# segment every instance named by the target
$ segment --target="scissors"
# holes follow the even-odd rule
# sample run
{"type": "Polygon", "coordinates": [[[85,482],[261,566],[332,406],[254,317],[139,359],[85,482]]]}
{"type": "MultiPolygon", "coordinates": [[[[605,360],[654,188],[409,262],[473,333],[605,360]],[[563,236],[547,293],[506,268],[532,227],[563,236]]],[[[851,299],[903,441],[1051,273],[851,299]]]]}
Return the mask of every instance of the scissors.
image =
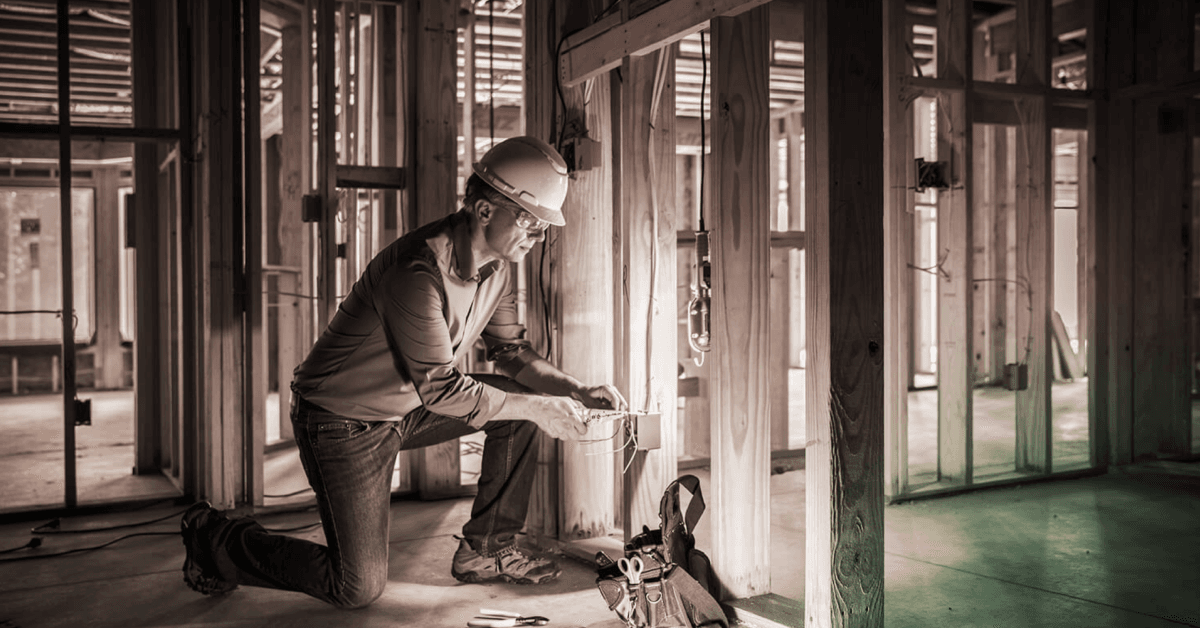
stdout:
{"type": "Polygon", "coordinates": [[[622,573],[626,576],[629,584],[634,585],[639,584],[641,580],[641,575],[644,569],[644,564],[642,560],[638,555],[631,558],[622,558],[618,560],[618,567],[622,573]]]}

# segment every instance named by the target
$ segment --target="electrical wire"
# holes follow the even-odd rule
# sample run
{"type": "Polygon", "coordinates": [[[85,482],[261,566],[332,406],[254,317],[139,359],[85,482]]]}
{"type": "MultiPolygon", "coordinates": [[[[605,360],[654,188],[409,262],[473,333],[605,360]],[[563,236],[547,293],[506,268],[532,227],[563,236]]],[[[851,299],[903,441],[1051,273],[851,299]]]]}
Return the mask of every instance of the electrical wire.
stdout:
{"type": "MultiPolygon", "coordinates": [[[[177,536],[181,533],[177,531],[157,531],[127,534],[99,545],[78,548],[52,553],[33,554],[14,558],[0,559],[0,563],[59,557],[103,549],[130,538],[146,536],[177,536]]],[[[119,530],[148,525],[182,515],[186,510],[151,520],[136,523],[96,528],[87,528],[71,530],[62,530],[56,529],[61,520],[57,519],[31,529],[31,534],[41,535],[62,534],[81,534],[119,530]]],[[[285,528],[262,528],[268,532],[279,533],[299,532],[319,527],[321,522],[317,521],[303,525],[285,528]]],[[[25,549],[39,548],[43,543],[42,536],[36,536],[23,546],[0,550],[0,554],[12,553],[25,549]]],[[[312,509],[312,506],[299,509],[276,512],[270,514],[283,514],[304,512],[312,509]]]]}
{"type": "Polygon", "coordinates": [[[699,231],[705,231],[704,215],[705,181],[706,127],[705,123],[706,117],[705,107],[707,100],[705,96],[707,89],[707,81],[708,67],[705,31],[700,30],[702,65],[702,83],[700,95],[700,109],[699,120],[701,141],[700,154],[699,218],[698,223],[699,231]]]}
{"type": "Polygon", "coordinates": [[[30,549],[38,547],[42,544],[42,537],[34,537],[24,545],[16,547],[0,550],[0,554],[6,554],[11,553],[25,549],[30,549]]]}
{"type": "Polygon", "coordinates": [[[59,529],[61,520],[57,518],[46,523],[31,529],[31,534],[53,535],[60,534],[82,534],[120,530],[134,528],[149,525],[167,520],[182,515],[187,509],[158,518],[141,522],[94,528],[69,529],[67,530],[59,529]]]}
{"type": "Polygon", "coordinates": [[[143,532],[130,534],[122,536],[100,545],[74,549],[48,554],[37,554],[29,555],[13,558],[1,559],[0,563],[5,563],[29,560],[59,557],[103,549],[122,541],[131,538],[145,536],[178,536],[180,533],[176,531],[165,532],[143,532]]]}
{"type": "Polygon", "coordinates": [[[264,494],[264,497],[269,498],[284,498],[291,497],[305,493],[314,490],[310,487],[302,489],[289,493],[280,495],[264,494]]]}

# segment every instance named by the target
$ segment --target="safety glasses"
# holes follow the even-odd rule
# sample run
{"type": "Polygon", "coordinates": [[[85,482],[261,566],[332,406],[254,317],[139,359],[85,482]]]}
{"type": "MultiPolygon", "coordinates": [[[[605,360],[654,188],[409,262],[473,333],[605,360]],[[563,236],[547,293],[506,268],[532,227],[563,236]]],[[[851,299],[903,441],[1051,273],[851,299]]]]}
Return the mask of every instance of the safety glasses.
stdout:
{"type": "Polygon", "coordinates": [[[545,232],[551,224],[538,218],[523,208],[505,203],[493,203],[493,205],[501,207],[511,212],[515,215],[515,222],[517,226],[535,234],[545,232]]]}

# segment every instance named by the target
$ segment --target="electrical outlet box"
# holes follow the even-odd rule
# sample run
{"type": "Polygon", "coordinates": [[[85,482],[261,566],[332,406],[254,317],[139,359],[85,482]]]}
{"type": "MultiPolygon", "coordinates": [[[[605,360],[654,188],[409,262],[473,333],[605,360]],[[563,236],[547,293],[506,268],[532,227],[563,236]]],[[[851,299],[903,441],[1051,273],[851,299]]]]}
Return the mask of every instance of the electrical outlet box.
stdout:
{"type": "Polygon", "coordinates": [[[661,413],[650,413],[633,415],[633,428],[636,437],[635,441],[637,450],[652,450],[661,448],[661,413]]]}
{"type": "Polygon", "coordinates": [[[1012,391],[1023,390],[1028,389],[1028,365],[1021,363],[1017,364],[1005,364],[1003,375],[1005,389],[1012,391]]]}
{"type": "Polygon", "coordinates": [[[91,399],[79,400],[81,399],[74,399],[75,413],[74,421],[76,426],[91,426],[91,399]]]}
{"type": "Polygon", "coordinates": [[[319,195],[313,194],[307,194],[302,197],[301,212],[301,222],[312,223],[320,222],[322,217],[322,199],[319,195]]]}
{"type": "Polygon", "coordinates": [[[587,137],[578,137],[568,140],[563,149],[563,158],[567,163],[569,172],[586,171],[600,166],[602,157],[601,144],[587,137]]]}

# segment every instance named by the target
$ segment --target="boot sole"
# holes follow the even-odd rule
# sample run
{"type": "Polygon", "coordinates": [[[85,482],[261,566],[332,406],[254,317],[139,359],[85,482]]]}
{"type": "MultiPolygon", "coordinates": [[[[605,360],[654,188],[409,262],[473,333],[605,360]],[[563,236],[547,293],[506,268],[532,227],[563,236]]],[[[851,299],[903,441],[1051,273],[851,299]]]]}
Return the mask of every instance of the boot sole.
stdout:
{"type": "Polygon", "coordinates": [[[558,578],[562,571],[560,570],[536,580],[528,578],[518,578],[505,574],[501,574],[485,577],[477,572],[455,573],[451,574],[460,582],[471,584],[479,584],[500,582],[523,585],[531,585],[544,584],[552,581],[558,578]]]}
{"type": "Polygon", "coordinates": [[[204,595],[215,596],[224,595],[236,589],[238,585],[231,585],[221,578],[206,574],[204,569],[196,556],[200,551],[197,539],[197,528],[195,520],[206,510],[211,507],[207,502],[194,505],[185,512],[181,519],[181,534],[186,553],[186,557],[183,569],[185,583],[193,590],[204,595]]]}

